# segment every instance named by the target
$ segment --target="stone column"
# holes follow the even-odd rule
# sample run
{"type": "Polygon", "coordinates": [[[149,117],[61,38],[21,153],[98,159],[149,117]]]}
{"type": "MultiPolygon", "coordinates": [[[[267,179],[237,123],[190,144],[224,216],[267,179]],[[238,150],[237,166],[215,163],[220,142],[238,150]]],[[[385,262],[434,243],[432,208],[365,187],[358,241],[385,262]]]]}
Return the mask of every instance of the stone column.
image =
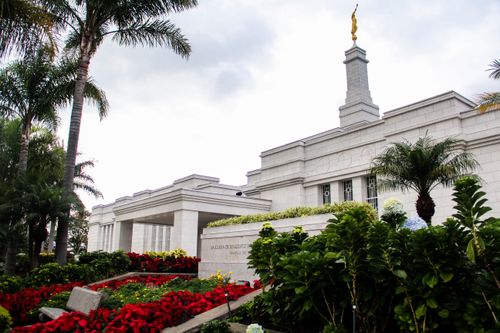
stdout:
{"type": "Polygon", "coordinates": [[[363,202],[363,184],[362,177],[354,177],[356,178],[352,178],[353,196],[353,201],[363,202]]]}
{"type": "Polygon", "coordinates": [[[338,181],[337,181],[330,183],[331,201],[333,203],[335,203],[343,201],[343,190],[342,183],[338,181]]]}
{"type": "Polygon", "coordinates": [[[185,250],[189,256],[197,256],[198,238],[199,238],[198,231],[198,212],[196,211],[184,210],[174,211],[174,224],[171,229],[170,246],[170,250],[178,249],[179,248],[185,250]]]}
{"type": "Polygon", "coordinates": [[[110,246],[110,251],[122,250],[126,252],[130,252],[131,251],[133,228],[133,223],[129,222],[115,221],[113,231],[113,239],[112,246],[110,246]]]}

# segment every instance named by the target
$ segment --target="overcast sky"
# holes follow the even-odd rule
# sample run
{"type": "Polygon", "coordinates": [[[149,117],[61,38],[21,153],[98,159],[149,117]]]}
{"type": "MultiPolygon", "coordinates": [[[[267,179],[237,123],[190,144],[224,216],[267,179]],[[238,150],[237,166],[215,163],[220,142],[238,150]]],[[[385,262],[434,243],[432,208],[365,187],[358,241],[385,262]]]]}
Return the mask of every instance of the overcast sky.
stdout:
{"type": "MultiPolygon", "coordinates": [[[[356,1],[336,0],[199,0],[199,7],[170,17],[189,39],[194,51],[187,62],[168,49],[119,47],[108,39],[98,51],[90,66],[91,77],[106,91],[110,104],[110,115],[100,123],[96,111],[89,107],[85,109],[80,136],[79,150],[85,159],[95,159],[96,167],[89,171],[105,198],[97,200],[83,196],[88,208],[97,204],[114,202],[116,198],[146,189],[154,189],[171,184],[174,180],[194,173],[217,177],[225,184],[241,185],[246,183],[246,172],[260,167],[259,152],[339,126],[338,107],[344,103],[346,87],[344,51],[352,46],[350,16],[356,1]]],[[[381,113],[451,90],[473,100],[480,92],[500,90],[500,82],[488,78],[487,65],[500,57],[500,0],[434,0],[392,1],[359,0],[357,44],[367,51],[369,80],[373,100],[381,113]]],[[[70,112],[66,111],[61,114],[62,125],[58,133],[66,142],[70,112]]]]}

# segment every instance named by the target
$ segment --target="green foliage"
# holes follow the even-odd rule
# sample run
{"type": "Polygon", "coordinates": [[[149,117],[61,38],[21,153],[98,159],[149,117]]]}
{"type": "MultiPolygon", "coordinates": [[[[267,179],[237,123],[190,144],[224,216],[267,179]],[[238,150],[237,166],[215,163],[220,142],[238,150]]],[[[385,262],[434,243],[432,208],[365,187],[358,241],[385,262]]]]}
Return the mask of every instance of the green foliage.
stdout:
{"type": "Polygon", "coordinates": [[[302,217],[325,214],[333,214],[346,211],[355,207],[363,207],[370,215],[374,221],[377,217],[377,213],[370,204],[363,202],[357,202],[348,201],[339,203],[328,204],[318,207],[294,207],[281,212],[274,212],[241,216],[235,217],[209,222],[208,227],[216,227],[237,224],[244,224],[268,221],[280,220],[281,219],[302,217]]]}
{"type": "Polygon", "coordinates": [[[0,333],[8,332],[12,324],[12,319],[9,313],[4,307],[0,306],[0,333]]]}
{"type": "Polygon", "coordinates": [[[130,263],[130,260],[126,254],[122,251],[117,251],[110,253],[99,251],[94,252],[83,253],[79,256],[78,260],[78,264],[87,264],[91,266],[99,277],[99,279],[103,279],[126,272],[128,267],[130,263]]]}
{"type": "Polygon", "coordinates": [[[352,304],[357,305],[356,320],[360,332],[497,332],[500,327],[496,319],[500,317],[500,299],[495,275],[500,274],[500,221],[493,220],[478,227],[477,232],[484,244],[483,256],[487,265],[479,265],[467,259],[466,248],[470,238],[468,230],[456,219],[450,219],[443,225],[415,231],[405,229],[397,230],[387,224],[372,220],[364,209],[356,208],[336,215],[320,235],[308,237],[294,237],[293,233],[277,233],[267,224],[261,233],[261,237],[254,242],[249,259],[250,267],[255,268],[263,282],[270,283],[268,290],[255,300],[246,310],[237,314],[242,320],[262,323],[289,332],[319,331],[330,332],[344,332],[352,319],[352,304]]]}
{"type": "Polygon", "coordinates": [[[394,143],[373,159],[371,173],[379,176],[378,185],[381,190],[399,190],[403,191],[414,190],[418,195],[416,206],[418,215],[430,225],[435,205],[430,193],[437,185],[451,186],[456,179],[477,168],[478,164],[471,153],[455,149],[458,143],[456,139],[448,138],[438,142],[426,135],[420,138],[414,143],[405,140],[402,142],[394,143]]]}
{"type": "Polygon", "coordinates": [[[141,283],[128,283],[111,293],[108,299],[103,302],[103,306],[109,308],[113,309],[117,309],[122,307],[126,304],[130,304],[151,302],[159,300],[166,292],[166,288],[161,286],[157,288],[150,288],[141,283]]]}
{"type": "Polygon", "coordinates": [[[25,287],[24,286],[25,282],[23,278],[16,276],[14,276],[0,275],[0,293],[14,293],[20,290],[25,287]]]}
{"type": "Polygon", "coordinates": [[[69,282],[69,280],[64,268],[65,267],[55,263],[48,263],[32,270],[30,275],[29,282],[30,286],[41,286],[53,284],[58,283],[65,283],[69,282]]]}
{"type": "Polygon", "coordinates": [[[214,320],[209,322],[202,325],[201,328],[200,332],[203,333],[229,333],[231,332],[230,327],[228,322],[224,320],[214,320]]]}
{"type": "Polygon", "coordinates": [[[187,256],[187,252],[185,250],[181,249],[173,249],[175,250],[167,251],[149,251],[144,254],[148,254],[151,258],[160,258],[164,260],[167,260],[174,259],[187,256]]]}
{"type": "Polygon", "coordinates": [[[86,264],[80,264],[70,263],[64,266],[61,266],[56,263],[47,263],[49,264],[42,265],[31,271],[30,275],[28,279],[28,284],[34,287],[59,283],[66,283],[74,281],[81,281],[87,283],[106,278],[108,274],[98,274],[92,265],[86,264]]]}
{"type": "Polygon", "coordinates": [[[71,291],[64,291],[53,296],[47,300],[47,301],[40,305],[41,308],[43,306],[48,307],[52,307],[65,309],[71,293],[71,291]]]}
{"type": "Polygon", "coordinates": [[[455,209],[457,210],[457,213],[453,215],[461,224],[467,228],[472,229],[482,226],[485,221],[481,221],[481,217],[492,209],[484,205],[488,201],[485,197],[486,193],[480,190],[481,186],[477,178],[469,176],[465,176],[456,181],[454,187],[453,199],[456,203],[455,209]]]}

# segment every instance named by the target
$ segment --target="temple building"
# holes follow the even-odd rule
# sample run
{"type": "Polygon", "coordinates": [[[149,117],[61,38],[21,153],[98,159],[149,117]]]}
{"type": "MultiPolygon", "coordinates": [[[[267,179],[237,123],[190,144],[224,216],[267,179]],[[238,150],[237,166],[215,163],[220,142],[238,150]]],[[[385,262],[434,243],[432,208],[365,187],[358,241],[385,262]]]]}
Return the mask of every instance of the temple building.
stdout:
{"type": "MultiPolygon", "coordinates": [[[[157,251],[179,248],[185,249],[190,255],[199,255],[200,234],[208,222],[232,216],[278,211],[297,206],[316,206],[328,203],[351,200],[368,202],[378,209],[386,198],[396,197],[401,200],[409,216],[416,216],[415,204],[416,193],[378,192],[375,177],[368,174],[372,159],[392,143],[406,139],[413,142],[427,134],[437,140],[452,136],[460,142],[458,149],[466,150],[474,154],[481,167],[477,172],[483,180],[483,190],[487,193],[488,205],[492,207],[491,215],[500,216],[500,109],[481,114],[477,111],[475,103],[452,90],[393,110],[387,111],[380,117],[378,106],[373,103],[369,88],[366,52],[356,44],[355,30],[353,36],[354,45],[345,52],[347,87],[345,104],[339,107],[340,127],[261,152],[261,165],[259,169],[247,172],[247,185],[235,186],[220,184],[217,178],[198,175],[193,175],[177,180],[172,184],[155,190],[146,190],[118,199],[113,203],[93,207],[89,225],[88,251],[102,250],[111,251],[119,249],[136,252],[157,251]]],[[[437,187],[431,194],[436,204],[436,212],[433,218],[433,224],[441,223],[454,212],[450,188],[437,187]]]]}

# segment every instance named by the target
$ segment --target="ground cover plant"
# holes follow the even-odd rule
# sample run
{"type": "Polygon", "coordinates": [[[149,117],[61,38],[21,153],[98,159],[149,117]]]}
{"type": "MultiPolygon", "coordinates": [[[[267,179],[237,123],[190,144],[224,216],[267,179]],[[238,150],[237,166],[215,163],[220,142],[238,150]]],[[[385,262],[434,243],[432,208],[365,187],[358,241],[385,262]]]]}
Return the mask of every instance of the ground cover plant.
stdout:
{"type": "Polygon", "coordinates": [[[277,233],[270,224],[265,224],[250,253],[250,266],[254,268],[264,283],[269,285],[269,289],[236,315],[245,323],[257,322],[266,327],[288,332],[353,332],[352,323],[356,323],[356,332],[498,332],[500,328],[500,287],[497,282],[500,271],[500,220],[483,216],[488,211],[484,194],[475,178],[466,176],[455,183],[454,199],[457,213],[440,226],[431,226],[417,230],[400,227],[402,222],[400,214],[389,214],[390,221],[378,220],[359,206],[336,214],[322,234],[310,237],[300,227],[289,233],[277,233]]]}

